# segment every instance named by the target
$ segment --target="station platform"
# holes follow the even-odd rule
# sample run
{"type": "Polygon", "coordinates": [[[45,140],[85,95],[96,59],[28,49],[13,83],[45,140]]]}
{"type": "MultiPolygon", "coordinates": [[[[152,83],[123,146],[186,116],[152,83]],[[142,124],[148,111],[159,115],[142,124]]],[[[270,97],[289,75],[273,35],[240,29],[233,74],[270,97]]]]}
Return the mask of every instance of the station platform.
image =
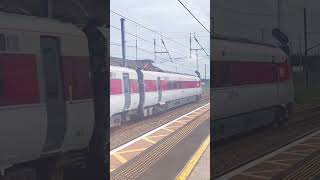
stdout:
{"type": "Polygon", "coordinates": [[[188,163],[190,159],[206,139],[208,137],[210,130],[210,106],[209,104],[187,114],[140,137],[130,142],[123,146],[116,148],[110,152],[110,172],[112,180],[127,180],[131,179],[140,180],[150,180],[177,179],[182,171],[188,163]]]}
{"type": "Polygon", "coordinates": [[[222,176],[216,179],[219,180],[223,180],[227,179],[234,180],[274,180],[283,179],[287,180],[292,179],[306,179],[313,180],[319,179],[320,171],[320,130],[316,130],[290,143],[279,149],[261,157],[222,176]]]}
{"type": "Polygon", "coordinates": [[[205,180],[209,180],[210,178],[210,144],[205,150],[201,157],[192,171],[192,172],[188,178],[186,179],[191,180],[200,180],[198,179],[205,180]]]}

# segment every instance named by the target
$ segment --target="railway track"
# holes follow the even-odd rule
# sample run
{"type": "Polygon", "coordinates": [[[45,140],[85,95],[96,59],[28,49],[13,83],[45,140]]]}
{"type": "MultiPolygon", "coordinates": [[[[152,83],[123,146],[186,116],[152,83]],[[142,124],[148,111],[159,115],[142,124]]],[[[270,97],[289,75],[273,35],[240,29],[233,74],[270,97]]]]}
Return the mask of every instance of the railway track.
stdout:
{"type": "Polygon", "coordinates": [[[316,111],[320,108],[312,108],[304,111],[311,114],[304,114],[300,112],[299,116],[291,121],[286,127],[264,129],[263,131],[259,130],[258,129],[259,133],[256,131],[239,138],[230,140],[230,142],[217,146],[213,149],[215,162],[215,167],[212,176],[215,178],[221,177],[223,175],[229,172],[253,161],[292,142],[317,130],[320,125],[320,119],[319,121],[320,113],[316,111]],[[250,147],[249,150],[242,147],[250,147]]]}

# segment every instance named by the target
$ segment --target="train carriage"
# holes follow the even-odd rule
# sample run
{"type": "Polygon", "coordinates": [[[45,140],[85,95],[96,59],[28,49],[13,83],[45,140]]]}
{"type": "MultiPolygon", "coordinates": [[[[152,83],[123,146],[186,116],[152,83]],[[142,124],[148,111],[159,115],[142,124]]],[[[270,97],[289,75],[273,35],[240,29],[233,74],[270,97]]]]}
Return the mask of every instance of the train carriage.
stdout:
{"type": "Polygon", "coordinates": [[[0,13],[0,118],[1,122],[0,129],[1,134],[0,139],[0,170],[5,169],[13,165],[59,154],[63,154],[70,151],[81,151],[87,148],[93,132],[94,122],[94,109],[90,77],[89,54],[86,36],[79,28],[71,24],[42,18],[4,13],[0,13]]]}
{"type": "Polygon", "coordinates": [[[240,133],[249,131],[255,128],[274,123],[278,123],[285,120],[291,114],[294,101],[294,96],[290,66],[288,56],[278,48],[273,46],[259,43],[238,41],[221,39],[215,39],[213,45],[214,50],[213,73],[213,79],[214,83],[211,91],[213,99],[214,114],[213,121],[215,138],[218,139],[229,137],[240,133]]]}
{"type": "Polygon", "coordinates": [[[111,74],[111,79],[110,86],[111,90],[110,101],[111,105],[110,109],[111,113],[110,115],[111,121],[110,127],[120,126],[122,121],[128,121],[135,118],[142,118],[160,113],[181,105],[199,100],[202,93],[201,82],[199,78],[194,76],[174,73],[149,71],[141,70],[140,69],[136,70],[122,67],[110,66],[111,74]],[[127,72],[129,76],[130,81],[125,81],[123,78],[127,72]],[[124,86],[130,87],[126,93],[125,91],[124,86]],[[127,102],[127,107],[124,106],[127,102]]]}
{"type": "Polygon", "coordinates": [[[201,83],[199,78],[194,76],[173,73],[169,73],[148,71],[142,71],[144,79],[145,89],[145,93],[144,110],[145,110],[144,114],[152,114],[179,106],[180,105],[195,101],[200,99],[202,92],[201,83]],[[153,109],[148,110],[148,107],[150,107],[153,109]]]}
{"type": "Polygon", "coordinates": [[[127,120],[125,119],[130,118],[130,114],[134,114],[137,113],[140,97],[139,94],[139,89],[137,72],[135,70],[127,68],[115,66],[110,66],[110,115],[111,119],[110,123],[110,127],[119,126],[121,123],[122,119],[127,120]]]}

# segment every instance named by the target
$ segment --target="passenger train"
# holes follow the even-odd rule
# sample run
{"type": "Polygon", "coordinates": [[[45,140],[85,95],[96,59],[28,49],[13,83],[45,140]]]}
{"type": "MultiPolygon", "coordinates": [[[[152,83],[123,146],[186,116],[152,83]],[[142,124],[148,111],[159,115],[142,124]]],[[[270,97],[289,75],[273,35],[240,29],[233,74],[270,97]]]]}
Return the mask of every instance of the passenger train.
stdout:
{"type": "Polygon", "coordinates": [[[220,38],[212,39],[213,57],[213,86],[210,92],[211,93],[213,110],[213,139],[218,140],[223,139],[264,126],[272,124],[277,125],[285,123],[290,117],[293,111],[294,99],[294,93],[290,63],[287,55],[277,47],[271,45],[235,39],[220,38]]]}
{"type": "MultiPolygon", "coordinates": [[[[79,27],[70,23],[64,23],[57,20],[5,13],[0,13],[0,170],[1,174],[8,172],[23,163],[43,161],[50,159],[58,160],[73,156],[80,153],[86,155],[94,130],[95,121],[94,116],[94,105],[88,45],[87,37],[79,27]]],[[[111,124],[122,123],[116,119],[139,114],[144,117],[184,103],[199,99],[201,94],[200,79],[196,77],[171,73],[155,72],[110,66],[110,100],[110,118],[115,119],[111,124]]],[[[101,33],[106,35],[105,30],[101,33]]],[[[31,167],[35,163],[30,163],[31,167]]]]}
{"type": "Polygon", "coordinates": [[[127,121],[138,118],[141,119],[147,116],[155,115],[181,105],[191,102],[198,101],[201,97],[202,91],[201,84],[201,80],[195,76],[172,73],[162,72],[147,71],[139,69],[135,70],[123,67],[111,66],[110,71],[110,127],[120,126],[123,121],[127,121]]]}

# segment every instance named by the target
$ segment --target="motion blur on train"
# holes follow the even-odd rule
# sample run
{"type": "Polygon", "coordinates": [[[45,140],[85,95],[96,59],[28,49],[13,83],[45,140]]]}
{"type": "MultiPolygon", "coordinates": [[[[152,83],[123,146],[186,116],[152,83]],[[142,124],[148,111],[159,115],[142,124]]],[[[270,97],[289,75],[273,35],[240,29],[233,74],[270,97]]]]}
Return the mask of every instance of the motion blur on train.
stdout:
{"type": "Polygon", "coordinates": [[[254,42],[248,40],[233,38],[221,37],[217,37],[211,41],[214,54],[213,65],[213,86],[211,90],[213,117],[211,117],[213,125],[213,138],[216,140],[221,140],[250,131],[254,129],[271,125],[279,126],[287,123],[292,114],[294,102],[294,93],[291,68],[287,53],[278,47],[272,45],[254,42]]]}
{"type": "Polygon", "coordinates": [[[202,86],[200,78],[196,76],[175,73],[150,71],[139,69],[131,69],[124,67],[114,66],[110,66],[110,127],[120,126],[122,122],[133,120],[140,120],[146,117],[159,114],[173,108],[192,102],[196,102],[201,98],[202,90],[202,86]]]}

